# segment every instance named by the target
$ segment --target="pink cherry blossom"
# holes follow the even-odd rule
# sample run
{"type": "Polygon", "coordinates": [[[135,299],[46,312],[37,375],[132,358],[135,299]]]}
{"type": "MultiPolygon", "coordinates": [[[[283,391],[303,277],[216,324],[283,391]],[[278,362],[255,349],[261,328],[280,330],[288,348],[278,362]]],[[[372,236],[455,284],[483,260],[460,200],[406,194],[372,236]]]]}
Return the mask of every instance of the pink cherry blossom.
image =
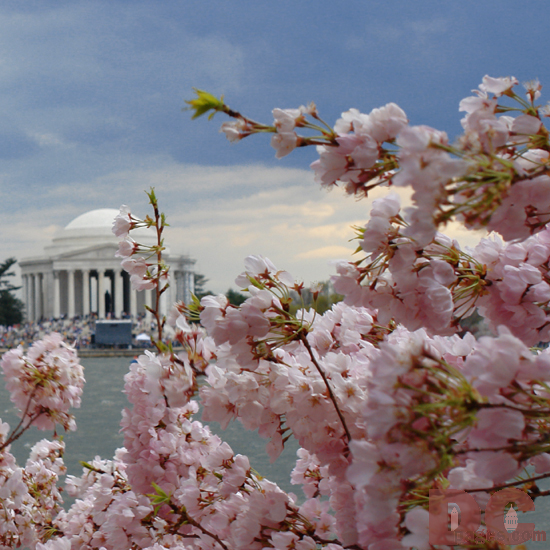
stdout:
{"type": "Polygon", "coordinates": [[[276,158],[280,159],[281,158],[291,153],[296,147],[298,143],[298,135],[294,132],[278,132],[273,135],[271,141],[271,145],[276,151],[276,158]]]}
{"type": "Polygon", "coordinates": [[[250,134],[249,129],[247,122],[242,119],[238,119],[228,122],[224,122],[221,126],[220,133],[224,133],[229,142],[236,142],[250,134]]]}
{"type": "Polygon", "coordinates": [[[126,239],[120,241],[118,250],[115,255],[115,257],[128,258],[134,254],[139,250],[139,246],[134,240],[129,237],[124,238],[126,239]]]}
{"type": "Polygon", "coordinates": [[[35,342],[25,355],[21,346],[4,354],[1,363],[10,397],[25,422],[30,421],[40,429],[54,429],[56,424],[60,424],[66,430],[76,429],[73,415],[69,412],[72,407],[78,408],[84,383],[83,368],[78,362],[78,358],[75,350],[63,342],[60,334],[52,333],[42,340],[35,342]]]}
{"type": "Polygon", "coordinates": [[[272,111],[274,119],[274,124],[278,133],[284,133],[291,132],[304,120],[302,109],[283,109],[277,108],[272,111]]]}
{"type": "Polygon", "coordinates": [[[115,218],[113,225],[113,232],[116,236],[120,238],[124,238],[128,236],[129,231],[133,228],[134,224],[129,207],[125,205],[121,205],[119,214],[115,218]]]}
{"type": "Polygon", "coordinates": [[[482,91],[493,94],[497,97],[509,91],[514,86],[518,84],[518,80],[514,77],[505,77],[495,78],[487,75],[483,77],[482,84],[479,86],[482,91]]]}

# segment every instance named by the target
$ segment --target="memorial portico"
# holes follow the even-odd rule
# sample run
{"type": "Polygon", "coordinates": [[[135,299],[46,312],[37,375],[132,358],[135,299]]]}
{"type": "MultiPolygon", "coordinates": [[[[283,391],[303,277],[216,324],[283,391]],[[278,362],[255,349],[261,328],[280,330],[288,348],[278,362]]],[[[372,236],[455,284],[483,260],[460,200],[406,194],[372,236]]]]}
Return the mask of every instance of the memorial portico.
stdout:
{"type": "MultiPolygon", "coordinates": [[[[43,256],[21,260],[19,264],[22,272],[23,298],[26,308],[27,320],[34,321],[46,318],[84,316],[94,313],[100,318],[118,318],[129,315],[135,316],[144,312],[144,305],[154,305],[155,295],[154,290],[136,292],[131,286],[128,274],[122,270],[119,259],[114,256],[118,248],[118,238],[113,235],[111,230],[114,218],[119,212],[114,209],[98,209],[81,215],[56,234],[50,246],[45,247],[43,256]]],[[[170,267],[171,283],[169,289],[161,298],[160,309],[164,314],[175,300],[189,302],[194,291],[194,260],[184,256],[173,256],[167,249],[164,259],[170,267]]],[[[142,228],[132,232],[132,237],[141,244],[154,245],[157,237],[152,230],[142,228]]]]}

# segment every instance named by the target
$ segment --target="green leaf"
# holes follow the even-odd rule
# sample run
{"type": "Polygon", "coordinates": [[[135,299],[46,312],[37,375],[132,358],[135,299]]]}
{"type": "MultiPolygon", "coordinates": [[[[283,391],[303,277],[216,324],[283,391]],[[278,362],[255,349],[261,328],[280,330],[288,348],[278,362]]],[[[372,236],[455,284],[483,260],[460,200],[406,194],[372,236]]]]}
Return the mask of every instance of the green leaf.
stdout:
{"type": "Polygon", "coordinates": [[[155,491],[155,493],[145,495],[151,499],[151,503],[155,506],[154,513],[156,516],[161,506],[165,504],[169,504],[171,496],[159,487],[156,483],[152,482],[152,485],[155,491]]]}
{"type": "Polygon", "coordinates": [[[169,349],[167,345],[163,342],[161,341],[157,341],[159,342],[156,342],[158,348],[161,353],[169,351],[169,349]]]}
{"type": "Polygon", "coordinates": [[[209,121],[217,111],[224,111],[225,105],[223,101],[223,96],[219,99],[213,95],[205,91],[193,88],[198,98],[184,101],[190,106],[183,109],[194,111],[192,119],[198,118],[206,113],[211,110],[215,111],[209,115],[209,121]]]}
{"type": "Polygon", "coordinates": [[[169,500],[170,496],[159,486],[154,482],[152,482],[152,485],[155,490],[157,495],[167,500],[169,500]]]}
{"type": "Polygon", "coordinates": [[[151,187],[149,192],[146,191],[145,193],[146,193],[149,199],[151,205],[155,206],[157,203],[157,199],[154,191],[154,187],[151,187]]]}
{"type": "Polygon", "coordinates": [[[259,481],[263,480],[264,478],[258,471],[251,467],[250,470],[256,477],[259,481]]]}

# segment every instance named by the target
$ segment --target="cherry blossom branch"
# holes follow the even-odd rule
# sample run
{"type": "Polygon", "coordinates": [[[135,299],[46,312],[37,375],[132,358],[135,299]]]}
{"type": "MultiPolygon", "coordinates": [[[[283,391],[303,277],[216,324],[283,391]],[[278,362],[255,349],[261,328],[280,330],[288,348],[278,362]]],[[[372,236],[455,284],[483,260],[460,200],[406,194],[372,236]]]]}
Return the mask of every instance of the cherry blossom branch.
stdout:
{"type": "Polygon", "coordinates": [[[200,530],[202,533],[210,537],[214,540],[225,550],[229,550],[225,544],[216,534],[212,533],[207,529],[203,527],[200,523],[195,520],[188,515],[185,507],[179,508],[173,504],[170,504],[170,506],[175,513],[180,515],[180,520],[174,525],[175,533],[182,525],[189,524],[200,530]]]}
{"type": "Polygon", "coordinates": [[[21,429],[18,434],[17,431],[23,423],[23,418],[18,425],[14,430],[10,436],[0,447],[0,451],[2,450],[21,437],[25,431],[27,431],[32,425],[34,421],[44,413],[40,413],[33,416],[29,417],[29,423],[21,429]]]}
{"type": "Polygon", "coordinates": [[[336,539],[327,540],[320,537],[312,533],[311,538],[317,542],[322,545],[334,544],[339,545],[348,550],[363,550],[361,547],[355,544],[345,546],[340,540],[336,539]]]}
{"type": "Polygon", "coordinates": [[[187,515],[188,521],[189,523],[200,530],[202,533],[210,537],[216,541],[224,550],[228,550],[228,548],[225,544],[219,537],[218,535],[212,533],[201,525],[201,524],[197,522],[188,516],[187,515]]]}
{"type": "Polygon", "coordinates": [[[154,213],[153,218],[147,215],[143,221],[132,216],[128,207],[123,205],[113,224],[113,233],[121,239],[118,250],[115,256],[123,258],[122,265],[123,269],[129,273],[132,287],[138,291],[155,289],[155,305],[152,307],[146,304],[145,309],[154,316],[157,328],[158,338],[152,342],[159,353],[166,352],[166,347],[163,343],[163,333],[166,320],[165,316],[160,314],[160,302],[162,294],[170,287],[167,279],[169,267],[164,263],[162,254],[164,250],[163,231],[167,225],[164,214],[159,211],[158,204],[154,189],[152,187],[147,194],[154,213]],[[156,230],[156,244],[151,246],[138,243],[129,237],[129,231],[143,227],[156,230]],[[146,253],[136,259],[131,257],[140,253],[146,253]]]}
{"type": "Polygon", "coordinates": [[[528,479],[495,486],[494,487],[474,489],[465,489],[465,492],[469,493],[497,491],[508,487],[512,487],[529,483],[543,479],[550,478],[550,473],[545,473],[547,474],[543,474],[528,479]]]}
{"type": "Polygon", "coordinates": [[[538,417],[547,418],[550,414],[550,409],[529,409],[506,404],[492,403],[479,403],[478,406],[480,408],[504,408],[517,411],[522,413],[528,416],[534,417],[538,417]]]}
{"type": "Polygon", "coordinates": [[[22,428],[18,434],[17,432],[22,426],[26,417],[32,401],[37,390],[36,386],[29,397],[26,407],[22,414],[22,418],[18,424],[14,429],[6,441],[0,445],[0,451],[2,450],[18,439],[22,434],[30,428],[32,424],[42,413],[29,417],[29,421],[27,425],[22,428]]]}
{"type": "Polygon", "coordinates": [[[310,345],[304,332],[300,332],[300,339],[306,348],[311,359],[316,368],[323,380],[327,389],[330,398],[335,408],[337,414],[340,420],[349,443],[352,439],[344,417],[339,407],[336,397],[333,392],[328,380],[323,370],[317,361],[310,345]]]}
{"type": "MultiPolygon", "coordinates": [[[[543,491],[531,489],[530,491],[529,489],[529,496],[534,499],[534,498],[550,496],[550,490],[543,491]]],[[[536,489],[538,489],[539,488],[535,486],[536,489]]]]}
{"type": "Polygon", "coordinates": [[[157,257],[157,270],[156,274],[157,282],[155,286],[155,308],[150,310],[155,317],[158,334],[158,341],[153,342],[158,352],[162,352],[163,331],[165,322],[165,318],[160,318],[160,300],[161,296],[168,287],[168,283],[161,289],[161,278],[165,270],[162,257],[163,245],[162,233],[165,225],[164,214],[160,214],[158,207],[158,203],[153,188],[148,194],[154,210],[155,222],[155,226],[157,237],[156,255],[157,257]]]}
{"type": "MultiPolygon", "coordinates": [[[[471,453],[478,452],[497,452],[504,451],[515,454],[520,454],[526,451],[532,450],[533,446],[537,444],[537,441],[521,444],[515,443],[510,444],[512,445],[508,445],[497,447],[477,448],[459,449],[453,454],[458,455],[471,453]]],[[[537,451],[537,455],[540,452],[546,452],[550,449],[549,447],[546,451],[539,448],[537,451]]]]}

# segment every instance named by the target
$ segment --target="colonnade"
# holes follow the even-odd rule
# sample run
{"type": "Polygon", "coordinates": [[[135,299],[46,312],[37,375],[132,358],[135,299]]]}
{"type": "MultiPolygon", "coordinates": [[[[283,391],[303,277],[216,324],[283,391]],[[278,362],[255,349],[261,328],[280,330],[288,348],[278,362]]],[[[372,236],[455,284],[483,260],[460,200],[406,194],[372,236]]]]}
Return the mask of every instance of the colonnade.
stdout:
{"type": "MultiPolygon", "coordinates": [[[[100,319],[111,317],[119,318],[127,314],[134,316],[144,312],[144,305],[152,307],[154,303],[154,290],[138,291],[131,288],[128,275],[121,268],[109,269],[96,268],[92,269],[66,269],[22,274],[23,288],[23,296],[27,312],[27,319],[33,321],[51,317],[58,318],[66,314],[70,319],[77,315],[85,316],[95,312],[100,319]]],[[[161,311],[165,310],[165,299],[160,304],[161,311]]]]}

